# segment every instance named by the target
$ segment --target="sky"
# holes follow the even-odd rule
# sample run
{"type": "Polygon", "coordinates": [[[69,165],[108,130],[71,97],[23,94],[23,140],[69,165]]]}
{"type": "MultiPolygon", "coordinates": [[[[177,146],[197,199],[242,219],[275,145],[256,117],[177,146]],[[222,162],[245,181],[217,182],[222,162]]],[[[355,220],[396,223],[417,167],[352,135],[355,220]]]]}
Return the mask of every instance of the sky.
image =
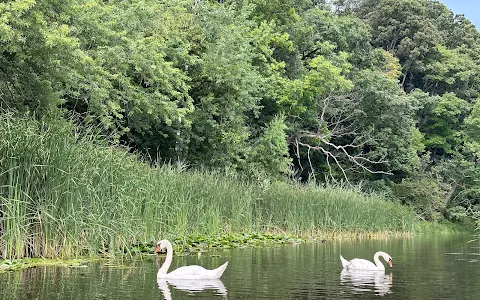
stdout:
{"type": "Polygon", "coordinates": [[[443,3],[451,10],[456,14],[464,14],[466,18],[474,24],[479,31],[480,29],[480,0],[439,0],[443,3]]]}

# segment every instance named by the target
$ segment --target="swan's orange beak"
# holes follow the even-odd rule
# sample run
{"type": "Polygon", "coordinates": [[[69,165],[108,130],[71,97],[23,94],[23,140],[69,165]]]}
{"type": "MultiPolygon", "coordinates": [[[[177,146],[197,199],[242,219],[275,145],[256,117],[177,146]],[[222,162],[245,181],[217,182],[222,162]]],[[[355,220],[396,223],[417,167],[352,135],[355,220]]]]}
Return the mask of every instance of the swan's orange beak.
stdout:
{"type": "Polygon", "coordinates": [[[161,251],[160,245],[157,245],[154,252],[155,254],[161,251]]]}
{"type": "Polygon", "coordinates": [[[392,266],[392,261],[393,260],[389,259],[388,263],[391,268],[392,266]]]}

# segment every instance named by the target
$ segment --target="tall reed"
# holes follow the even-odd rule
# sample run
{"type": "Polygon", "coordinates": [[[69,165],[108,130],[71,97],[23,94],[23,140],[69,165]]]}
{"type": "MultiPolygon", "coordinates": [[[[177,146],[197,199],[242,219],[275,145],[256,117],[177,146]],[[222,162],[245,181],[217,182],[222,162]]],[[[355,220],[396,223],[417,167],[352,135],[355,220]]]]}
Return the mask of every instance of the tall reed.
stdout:
{"type": "Polygon", "coordinates": [[[0,118],[0,222],[0,258],[42,257],[71,257],[128,250],[134,243],[151,241],[163,237],[174,237],[193,235],[208,235],[227,232],[282,231],[301,234],[314,231],[410,231],[414,223],[412,211],[374,196],[364,196],[351,190],[279,183],[255,184],[219,173],[203,171],[181,171],[173,165],[151,166],[121,147],[113,147],[94,134],[80,133],[77,127],[67,121],[53,119],[37,121],[27,117],[18,117],[11,113],[1,113],[0,118]]]}

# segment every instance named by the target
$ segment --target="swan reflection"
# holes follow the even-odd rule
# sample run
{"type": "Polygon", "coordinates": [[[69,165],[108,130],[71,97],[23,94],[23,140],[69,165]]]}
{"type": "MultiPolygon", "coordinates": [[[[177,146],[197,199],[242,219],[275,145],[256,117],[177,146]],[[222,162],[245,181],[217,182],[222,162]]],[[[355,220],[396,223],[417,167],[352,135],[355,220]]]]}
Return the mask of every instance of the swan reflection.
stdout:
{"type": "Polygon", "coordinates": [[[343,269],[340,275],[341,282],[345,284],[350,285],[352,289],[356,292],[361,292],[370,291],[374,290],[378,295],[386,295],[391,293],[392,279],[392,274],[386,275],[384,270],[376,271],[354,270],[349,270],[343,269]]]}
{"type": "Polygon", "coordinates": [[[169,286],[171,286],[175,289],[192,293],[201,292],[205,290],[216,290],[217,294],[221,295],[225,297],[227,294],[227,290],[223,283],[220,279],[200,280],[193,280],[171,279],[158,279],[157,281],[159,289],[162,291],[165,300],[171,300],[172,298],[169,286]]]}

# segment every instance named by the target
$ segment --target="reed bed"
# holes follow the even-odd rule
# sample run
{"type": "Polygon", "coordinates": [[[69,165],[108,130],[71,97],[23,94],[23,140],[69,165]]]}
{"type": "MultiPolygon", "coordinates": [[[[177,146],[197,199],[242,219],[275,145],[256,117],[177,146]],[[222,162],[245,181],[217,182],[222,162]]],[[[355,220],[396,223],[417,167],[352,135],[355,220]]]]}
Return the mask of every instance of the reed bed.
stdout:
{"type": "Polygon", "coordinates": [[[324,188],[313,185],[300,185],[281,182],[257,184],[219,173],[203,171],[183,171],[174,165],[162,165],[152,167],[122,147],[113,147],[97,135],[81,132],[72,123],[56,119],[39,121],[28,117],[19,117],[11,113],[1,113],[0,118],[0,223],[0,257],[7,259],[30,257],[76,257],[130,251],[133,245],[150,242],[160,238],[247,232],[283,232],[299,235],[314,232],[409,232],[415,224],[413,213],[406,208],[375,196],[365,196],[357,191],[337,188],[324,188]]]}

